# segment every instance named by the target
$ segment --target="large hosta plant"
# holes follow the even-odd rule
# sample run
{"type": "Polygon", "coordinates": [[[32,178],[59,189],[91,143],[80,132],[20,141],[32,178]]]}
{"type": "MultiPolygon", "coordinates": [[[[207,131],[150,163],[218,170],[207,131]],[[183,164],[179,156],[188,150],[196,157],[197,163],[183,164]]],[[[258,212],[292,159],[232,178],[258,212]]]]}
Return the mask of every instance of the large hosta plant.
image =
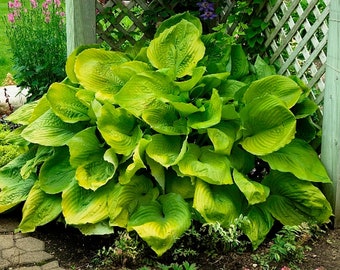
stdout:
{"type": "Polygon", "coordinates": [[[23,125],[11,134],[11,139],[27,151],[0,169],[0,211],[5,212],[23,202],[23,216],[17,231],[28,232],[57,218],[87,234],[110,234],[116,226],[136,231],[158,255],[162,255],[190,227],[193,217],[208,223],[218,222],[226,228],[241,215],[248,217],[243,229],[256,249],[265,238],[276,220],[288,225],[309,221],[325,224],[333,212],[330,205],[318,187],[317,183],[330,183],[330,179],[311,144],[316,132],[310,117],[318,107],[308,99],[309,89],[298,79],[278,75],[258,57],[256,63],[249,64],[241,46],[220,42],[220,33],[203,35],[200,20],[185,13],[174,16],[163,23],[148,47],[128,52],[108,51],[97,47],[83,46],[74,51],[67,61],[67,77],[63,82],[51,84],[47,94],[37,101],[23,106],[7,119],[23,125]],[[258,162],[269,165],[261,177],[253,177],[258,162]]]}

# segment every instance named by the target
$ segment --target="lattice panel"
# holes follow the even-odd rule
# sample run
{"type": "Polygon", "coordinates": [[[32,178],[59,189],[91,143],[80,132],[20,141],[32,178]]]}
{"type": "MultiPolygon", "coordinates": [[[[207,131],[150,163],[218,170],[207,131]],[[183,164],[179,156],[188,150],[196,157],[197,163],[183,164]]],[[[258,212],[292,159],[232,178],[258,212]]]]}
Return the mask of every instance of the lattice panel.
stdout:
{"type": "Polygon", "coordinates": [[[314,99],[319,104],[323,98],[323,91],[325,87],[326,53],[328,30],[329,0],[277,0],[276,5],[267,7],[268,13],[265,21],[271,22],[271,26],[266,30],[267,39],[265,46],[269,48],[270,62],[279,61],[280,69],[278,73],[288,75],[296,75],[304,81],[312,88],[312,94],[314,99]]]}

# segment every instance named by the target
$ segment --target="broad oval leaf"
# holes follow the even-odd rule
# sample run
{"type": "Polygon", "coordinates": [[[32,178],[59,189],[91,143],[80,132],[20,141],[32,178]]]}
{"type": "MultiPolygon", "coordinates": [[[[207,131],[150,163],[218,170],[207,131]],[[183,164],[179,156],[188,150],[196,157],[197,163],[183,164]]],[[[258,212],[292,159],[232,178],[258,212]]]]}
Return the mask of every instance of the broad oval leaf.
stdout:
{"type": "Polygon", "coordinates": [[[30,119],[34,110],[37,105],[38,101],[32,101],[34,102],[27,103],[21,106],[12,113],[7,117],[6,116],[6,120],[10,121],[17,124],[23,125],[27,125],[32,122],[30,120],[30,119]]]}
{"type": "Polygon", "coordinates": [[[181,78],[187,75],[192,75],[193,71],[197,64],[197,62],[203,58],[205,51],[205,47],[200,38],[201,33],[194,24],[186,20],[181,20],[180,22],[173,26],[164,30],[159,36],[151,41],[147,51],[147,55],[152,65],[158,69],[170,69],[175,77],[181,78]]]}
{"type": "Polygon", "coordinates": [[[225,155],[214,153],[210,147],[200,147],[194,144],[189,144],[188,149],[184,156],[178,163],[179,168],[180,172],[187,176],[191,176],[200,178],[209,183],[217,185],[221,185],[232,184],[233,182],[231,175],[230,161],[228,159],[225,155]]]}
{"type": "Polygon", "coordinates": [[[267,155],[261,156],[261,159],[269,163],[270,167],[273,169],[284,172],[289,172],[293,174],[298,178],[302,180],[310,181],[315,182],[330,183],[332,182],[328,175],[326,170],[314,149],[310,145],[304,141],[299,139],[294,139],[291,143],[278,150],[277,151],[267,155]]]}
{"type": "Polygon", "coordinates": [[[285,225],[296,225],[313,220],[319,223],[324,223],[328,222],[330,217],[332,214],[332,207],[320,190],[310,182],[300,180],[290,173],[283,173],[278,171],[272,170],[268,176],[263,179],[262,183],[270,188],[271,194],[265,203],[265,207],[270,211],[274,218],[275,218],[285,225]]]}
{"type": "Polygon", "coordinates": [[[175,165],[181,160],[185,153],[187,148],[187,141],[182,139],[180,136],[169,136],[160,134],[156,134],[151,137],[151,141],[146,148],[147,155],[159,163],[163,166],[167,168],[173,165],[175,165]]]}
{"type": "Polygon", "coordinates": [[[259,80],[255,81],[251,84],[247,90],[244,95],[244,99],[245,103],[249,103],[254,99],[268,94],[276,96],[281,99],[288,108],[292,108],[299,99],[301,94],[302,94],[302,90],[298,84],[290,78],[280,75],[272,75],[259,80]]]}
{"type": "Polygon", "coordinates": [[[235,169],[233,171],[233,178],[235,183],[246,198],[249,204],[252,205],[260,203],[266,201],[266,200],[269,195],[270,191],[268,187],[263,185],[262,184],[255,181],[251,181],[248,179],[242,174],[235,169]]]}
{"type": "Polygon", "coordinates": [[[79,122],[79,123],[72,124],[63,122],[60,118],[55,115],[50,108],[48,111],[31,123],[23,130],[21,134],[23,138],[30,142],[46,146],[62,146],[66,144],[76,133],[83,129],[83,124],[79,122]]]}
{"type": "Polygon", "coordinates": [[[75,225],[88,224],[86,223],[94,224],[102,221],[108,218],[107,198],[112,188],[111,184],[99,188],[95,191],[85,189],[78,185],[75,180],[67,189],[63,191],[62,196],[62,210],[65,220],[67,224],[75,225]]]}
{"type": "Polygon", "coordinates": [[[235,185],[225,185],[221,186],[211,185],[201,180],[197,179],[195,188],[195,192],[194,197],[193,206],[202,216],[206,222],[211,223],[219,222],[223,227],[229,227],[233,223],[235,219],[239,217],[242,212],[243,203],[244,203],[242,195],[235,185]]]}
{"type": "Polygon", "coordinates": [[[49,102],[54,113],[62,120],[67,123],[75,123],[79,121],[86,121],[90,120],[88,113],[88,109],[76,96],[78,89],[65,84],[59,83],[53,83],[50,87],[48,91],[46,96],[49,102]]]}
{"type": "Polygon", "coordinates": [[[75,228],[79,229],[82,234],[85,235],[103,235],[112,234],[114,233],[114,229],[111,225],[110,227],[108,220],[103,220],[103,221],[92,224],[87,223],[87,224],[74,225],[75,228]]]}
{"type": "Polygon", "coordinates": [[[26,200],[22,210],[23,213],[22,218],[17,230],[24,233],[33,232],[37,226],[41,226],[46,224],[57,218],[61,213],[62,210],[61,205],[61,198],[60,194],[56,195],[52,195],[48,194],[41,190],[39,181],[36,181],[29,194],[26,200]]]}
{"type": "Polygon", "coordinates": [[[244,130],[243,132],[244,138],[241,142],[241,144],[245,150],[255,155],[265,155],[274,152],[290,142],[294,137],[296,129],[296,120],[293,114],[287,108],[280,99],[274,96],[268,95],[253,100],[242,109],[240,113],[241,118],[244,130]]]}
{"type": "Polygon", "coordinates": [[[165,195],[161,195],[158,199],[158,201],[154,201],[140,206],[130,218],[128,225],[128,230],[135,230],[143,240],[145,240],[151,248],[155,251],[158,256],[160,256],[169,249],[170,249],[175,242],[191,225],[191,214],[189,206],[179,194],[170,193],[165,195]]]}

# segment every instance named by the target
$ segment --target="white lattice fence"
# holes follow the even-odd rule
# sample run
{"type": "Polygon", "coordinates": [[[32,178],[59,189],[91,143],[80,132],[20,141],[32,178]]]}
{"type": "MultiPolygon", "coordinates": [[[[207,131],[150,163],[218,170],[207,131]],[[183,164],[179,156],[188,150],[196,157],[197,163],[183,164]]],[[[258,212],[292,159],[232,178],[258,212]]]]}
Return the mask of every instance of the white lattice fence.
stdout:
{"type": "Polygon", "coordinates": [[[280,69],[278,73],[288,75],[295,74],[309,85],[312,89],[312,94],[317,103],[320,104],[323,98],[323,91],[325,87],[326,53],[328,30],[329,0],[278,0],[274,6],[267,5],[268,14],[266,18],[266,22],[271,22],[271,26],[266,30],[267,39],[265,46],[269,48],[270,62],[279,61],[280,69]]]}

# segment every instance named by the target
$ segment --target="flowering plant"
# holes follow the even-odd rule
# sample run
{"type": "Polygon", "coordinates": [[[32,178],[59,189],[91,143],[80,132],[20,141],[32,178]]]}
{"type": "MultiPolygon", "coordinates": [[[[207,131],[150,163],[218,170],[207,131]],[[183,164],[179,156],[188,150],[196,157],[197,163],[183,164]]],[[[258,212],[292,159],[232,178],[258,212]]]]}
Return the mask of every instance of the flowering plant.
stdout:
{"type": "Polygon", "coordinates": [[[20,87],[29,89],[28,100],[34,100],[42,96],[47,90],[51,83],[62,80],[65,76],[64,68],[66,60],[66,38],[65,15],[63,8],[63,4],[61,0],[14,0],[8,2],[8,8],[9,12],[5,21],[6,31],[13,56],[14,67],[15,73],[14,77],[20,87]]]}

